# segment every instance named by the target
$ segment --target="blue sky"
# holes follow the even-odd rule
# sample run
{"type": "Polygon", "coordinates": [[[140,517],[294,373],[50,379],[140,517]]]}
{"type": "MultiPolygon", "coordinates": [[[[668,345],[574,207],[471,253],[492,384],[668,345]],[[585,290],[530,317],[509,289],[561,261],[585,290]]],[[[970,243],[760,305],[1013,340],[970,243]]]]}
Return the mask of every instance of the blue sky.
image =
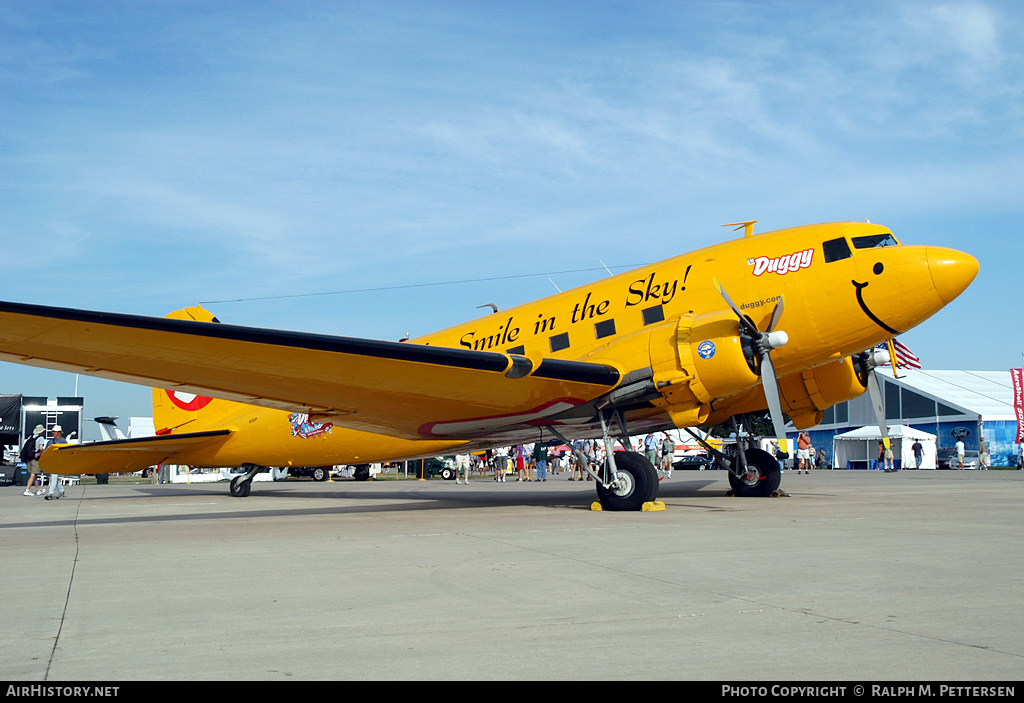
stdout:
{"type": "MultiPolygon", "coordinates": [[[[823,221],[868,219],[888,226],[906,243],[952,246],[980,260],[980,276],[966,293],[936,317],[901,337],[929,368],[1003,369],[1020,365],[1024,339],[1017,303],[1024,249],[1019,233],[1024,222],[1024,7],[1018,2],[516,2],[7,2],[0,4],[0,234],[8,300],[155,315],[203,300],[224,322],[388,339],[420,334],[474,317],[484,302],[506,307],[608,275],[603,269],[639,265],[735,236],[723,223],[757,218],[759,231],[823,221]]],[[[149,390],[79,377],[88,415],[149,415],[149,390]]],[[[71,396],[75,376],[2,364],[0,392],[71,396]]]]}

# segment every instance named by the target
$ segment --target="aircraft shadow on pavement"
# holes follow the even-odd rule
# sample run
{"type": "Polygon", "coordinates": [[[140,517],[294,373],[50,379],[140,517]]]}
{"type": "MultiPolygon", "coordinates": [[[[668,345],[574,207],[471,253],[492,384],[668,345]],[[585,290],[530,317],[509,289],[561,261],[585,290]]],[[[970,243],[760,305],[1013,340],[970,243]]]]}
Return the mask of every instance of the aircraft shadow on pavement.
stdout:
{"type": "MultiPolygon", "coordinates": [[[[231,501],[207,506],[208,510],[159,515],[125,515],[97,518],[78,515],[40,521],[0,523],[0,529],[136,523],[154,523],[199,520],[229,520],[280,517],[318,516],[460,509],[490,509],[522,506],[589,511],[597,497],[592,483],[562,487],[548,487],[534,492],[527,486],[518,486],[519,490],[494,485],[486,479],[479,479],[485,490],[450,483],[394,490],[363,483],[350,489],[318,485],[316,489],[275,489],[273,483],[258,484],[248,498],[238,499],[226,495],[226,483],[211,484],[207,487],[139,486],[129,493],[105,496],[94,490],[75,496],[71,488],[58,506],[80,501],[137,500],[146,497],[162,500],[180,498],[210,497],[231,501]],[[278,501],[332,500],[332,504],[307,507],[282,507],[278,501]],[[239,501],[252,503],[252,509],[237,509],[239,501]]],[[[661,482],[658,499],[705,498],[725,496],[719,481],[705,479],[661,482]],[[717,484],[718,489],[705,490],[717,484]]]]}

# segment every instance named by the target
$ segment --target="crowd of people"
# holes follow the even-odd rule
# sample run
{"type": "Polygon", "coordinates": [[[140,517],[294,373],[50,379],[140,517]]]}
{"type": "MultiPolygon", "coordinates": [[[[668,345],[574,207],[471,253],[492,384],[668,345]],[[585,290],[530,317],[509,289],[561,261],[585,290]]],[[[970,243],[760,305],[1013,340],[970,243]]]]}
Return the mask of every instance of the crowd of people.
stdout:
{"type": "MultiPolygon", "coordinates": [[[[542,442],[491,449],[480,455],[457,455],[455,459],[457,473],[456,483],[469,482],[469,476],[475,474],[481,477],[491,476],[493,481],[504,482],[511,480],[515,482],[547,481],[548,477],[568,473],[567,480],[576,481],[593,480],[590,471],[596,473],[605,460],[606,452],[603,442],[593,439],[575,440],[571,448],[564,445],[550,446],[542,442]],[[582,459],[574,449],[583,454],[582,459]]],[[[676,446],[675,441],[665,432],[658,440],[652,433],[644,438],[642,447],[633,448],[643,452],[655,467],[661,466],[667,477],[671,477],[671,468],[676,446]]]]}

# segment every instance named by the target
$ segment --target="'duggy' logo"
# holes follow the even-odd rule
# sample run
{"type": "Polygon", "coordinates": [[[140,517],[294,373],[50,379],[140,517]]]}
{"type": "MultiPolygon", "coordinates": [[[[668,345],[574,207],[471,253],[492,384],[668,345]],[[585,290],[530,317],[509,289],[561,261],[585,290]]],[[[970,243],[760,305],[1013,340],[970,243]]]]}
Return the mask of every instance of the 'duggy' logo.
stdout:
{"type": "Polygon", "coordinates": [[[783,275],[811,266],[814,250],[811,248],[785,256],[771,258],[762,256],[755,259],[748,259],[748,265],[754,266],[753,275],[760,276],[768,271],[783,275]]]}

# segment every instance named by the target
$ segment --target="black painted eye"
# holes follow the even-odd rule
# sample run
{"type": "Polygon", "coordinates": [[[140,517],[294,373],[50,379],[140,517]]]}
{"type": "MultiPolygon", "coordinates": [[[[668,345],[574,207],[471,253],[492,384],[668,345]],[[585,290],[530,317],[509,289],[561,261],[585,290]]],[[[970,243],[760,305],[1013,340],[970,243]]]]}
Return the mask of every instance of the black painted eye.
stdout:
{"type": "Polygon", "coordinates": [[[881,274],[883,272],[884,268],[882,263],[880,262],[879,262],[874,265],[873,270],[874,274],[877,275],[881,274]]]}

